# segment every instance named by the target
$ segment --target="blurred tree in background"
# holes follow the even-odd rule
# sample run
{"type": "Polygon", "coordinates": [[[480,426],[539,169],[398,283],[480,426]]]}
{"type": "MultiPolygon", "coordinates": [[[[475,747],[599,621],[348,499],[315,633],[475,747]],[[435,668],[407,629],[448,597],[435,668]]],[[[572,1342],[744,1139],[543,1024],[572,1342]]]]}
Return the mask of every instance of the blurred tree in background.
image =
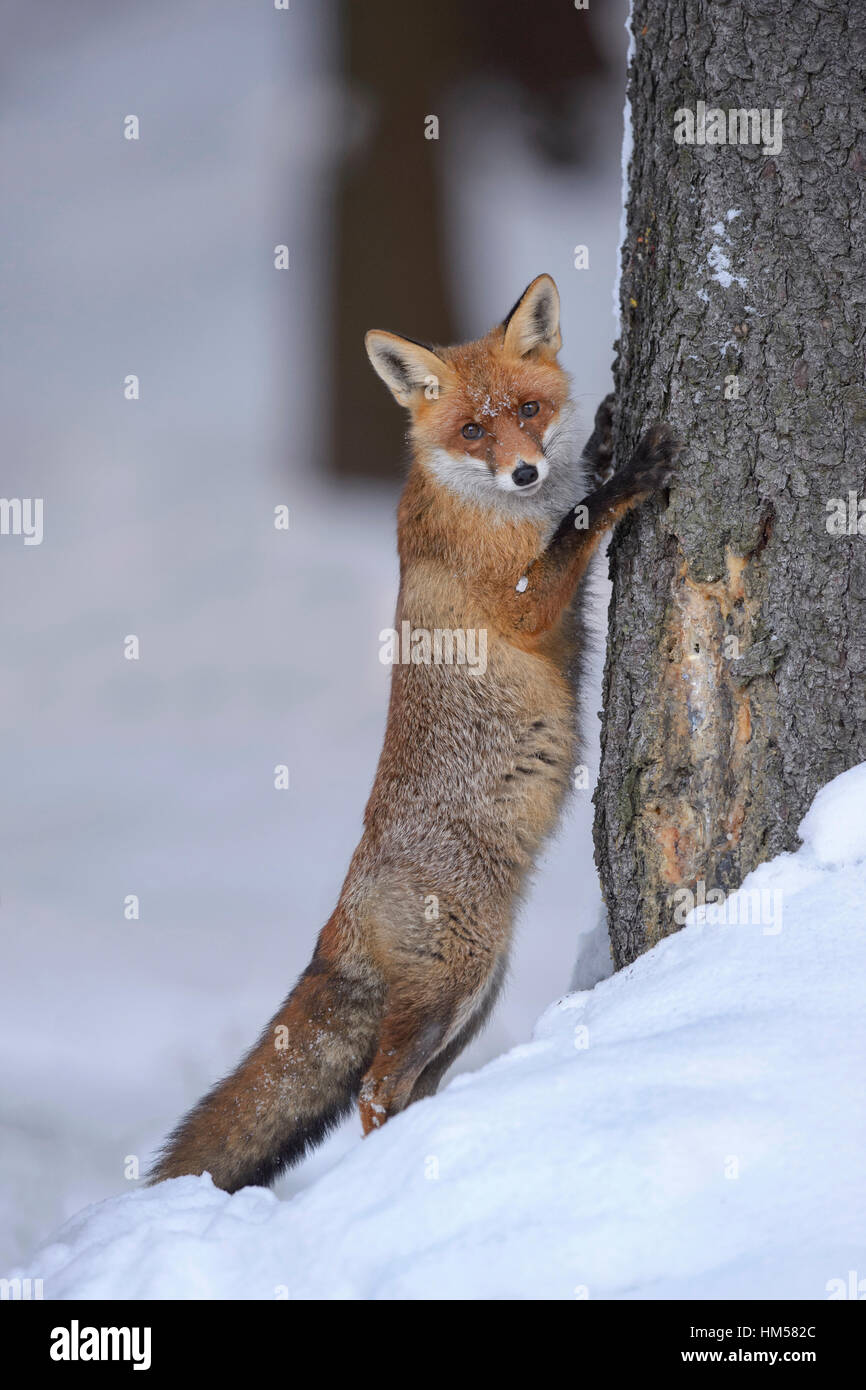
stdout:
{"type": "Polygon", "coordinates": [[[577,114],[586,80],[605,69],[590,10],[576,14],[571,0],[541,0],[530,7],[522,0],[439,0],[435,6],[415,0],[341,0],[342,80],[371,105],[372,125],[340,170],[335,213],[336,239],[332,320],[334,413],[331,458],[337,473],[396,477],[402,460],[404,422],[363,358],[363,335],[372,326],[448,344],[458,339],[454,281],[444,261],[443,227],[447,217],[440,161],[448,159],[457,133],[443,125],[440,139],[425,139],[425,117],[441,114],[442,98],[459,84],[486,81],[510,82],[518,93],[540,159],[575,164],[586,149],[577,114]]]}

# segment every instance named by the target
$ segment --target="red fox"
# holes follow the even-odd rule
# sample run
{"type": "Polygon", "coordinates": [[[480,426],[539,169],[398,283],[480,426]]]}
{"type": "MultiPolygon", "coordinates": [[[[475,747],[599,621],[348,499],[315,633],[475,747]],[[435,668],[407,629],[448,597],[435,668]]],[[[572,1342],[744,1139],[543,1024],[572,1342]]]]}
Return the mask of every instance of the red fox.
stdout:
{"type": "Polygon", "coordinates": [[[540,847],[556,824],[577,756],[577,703],[583,633],[579,585],[599,539],[628,509],[668,483],[680,448],[670,428],[658,423],[643,436],[628,465],[594,488],[611,456],[612,398],[604,400],[584,456],[574,448],[568,378],[560,365],[559,297],[553,279],[543,274],[532,282],[503,322],[475,343],[438,349],[382,331],[369,332],[365,344],[373,367],[409,415],[413,461],[398,510],[400,577],[396,630],[485,634],[485,665],[431,657],[431,648],[412,639],[410,658],[394,665],[385,741],[364,820],[364,829],[333,914],[320,935],[311,961],[288,998],[235,1072],[212,1088],[170,1136],[149,1181],[206,1172],[225,1190],[269,1182],[313,1146],[358,1102],[365,1135],[436,1087],[444,1073],[489,1016],[505,974],[517,906],[540,847]]]}

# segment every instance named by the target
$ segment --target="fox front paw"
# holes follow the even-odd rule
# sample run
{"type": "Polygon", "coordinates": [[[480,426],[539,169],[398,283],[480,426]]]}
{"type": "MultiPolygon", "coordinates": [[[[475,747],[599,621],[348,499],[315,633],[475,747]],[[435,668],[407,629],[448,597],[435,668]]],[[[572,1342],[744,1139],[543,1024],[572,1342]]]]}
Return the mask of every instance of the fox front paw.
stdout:
{"type": "Polygon", "coordinates": [[[614,393],[609,393],[602,401],[595,415],[593,432],[584,451],[584,456],[591,466],[599,482],[606,480],[612,471],[613,455],[613,431],[615,398],[614,393]]]}
{"type": "Polygon", "coordinates": [[[629,463],[627,473],[629,482],[642,493],[648,493],[665,487],[675,475],[678,459],[682,449],[682,443],[669,425],[659,421],[646,431],[639,442],[629,463]]]}

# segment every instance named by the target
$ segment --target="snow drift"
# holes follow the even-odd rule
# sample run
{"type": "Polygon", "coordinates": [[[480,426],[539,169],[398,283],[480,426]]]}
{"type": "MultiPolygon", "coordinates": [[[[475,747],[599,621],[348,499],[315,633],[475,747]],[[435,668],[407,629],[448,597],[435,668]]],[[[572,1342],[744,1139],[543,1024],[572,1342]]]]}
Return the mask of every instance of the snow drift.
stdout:
{"type": "Polygon", "coordinates": [[[228,1197],[205,1178],[185,1178],[93,1205],[76,1217],[17,1274],[43,1279],[45,1298],[320,1298],[325,1299],[826,1298],[852,1270],[866,1272],[866,1195],[863,1182],[864,1098],[862,1082],[866,1034],[861,988],[866,962],[866,771],[866,764],[842,774],[819,794],[801,826],[803,848],[760,867],[722,907],[696,908],[684,929],[616,976],[553,1005],[540,1020],[532,1040],[417,1105],[352,1150],[314,1185],[286,1202],[254,1187],[228,1197]]]}

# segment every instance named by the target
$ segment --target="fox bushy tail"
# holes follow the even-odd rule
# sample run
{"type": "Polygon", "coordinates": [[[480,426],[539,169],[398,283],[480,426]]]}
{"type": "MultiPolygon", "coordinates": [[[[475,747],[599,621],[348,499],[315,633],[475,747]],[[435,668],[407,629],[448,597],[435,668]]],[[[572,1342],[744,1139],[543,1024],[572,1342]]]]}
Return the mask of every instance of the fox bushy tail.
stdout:
{"type": "Polygon", "coordinates": [[[235,1071],[206,1094],[170,1135],[149,1178],[150,1184],[181,1175],[209,1172],[216,1185],[231,1192],[248,1185],[266,1185],[318,1143],[350,1111],[377,1048],[384,1003],[384,986],[372,964],[360,956],[330,953],[323,945],[329,932],[325,928],[311,962],[282,1007],[235,1071]]]}

